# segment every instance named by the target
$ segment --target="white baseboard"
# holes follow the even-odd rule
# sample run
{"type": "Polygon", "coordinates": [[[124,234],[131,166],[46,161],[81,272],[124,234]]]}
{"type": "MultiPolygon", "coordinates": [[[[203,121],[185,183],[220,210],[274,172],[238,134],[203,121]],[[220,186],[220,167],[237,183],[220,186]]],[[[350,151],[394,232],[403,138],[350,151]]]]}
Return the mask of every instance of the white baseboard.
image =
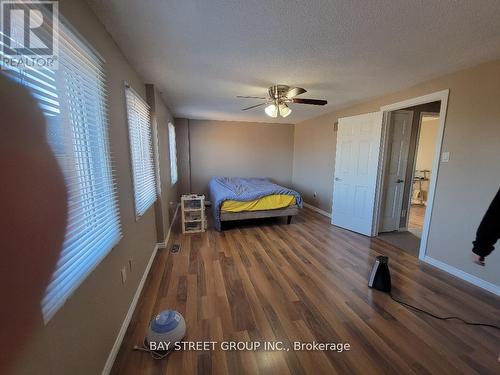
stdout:
{"type": "Polygon", "coordinates": [[[171,233],[172,226],[175,220],[179,206],[178,204],[164,242],[156,244],[148,262],[128,310],[111,350],[109,354],[101,374],[104,375],[108,375],[112,369],[113,365],[122,343],[124,337],[131,320],[140,296],[158,249],[166,247],[171,233]]]}
{"type": "Polygon", "coordinates": [[[113,346],[102,371],[102,375],[107,375],[110,373],[119,350],[123,339],[136,307],[138,301],[144,285],[157,252],[160,247],[160,244],[156,244],[147,265],[133,298],[126,315],[121,327],[116,338],[113,346]]]}
{"type": "Polygon", "coordinates": [[[314,206],[304,202],[304,206],[320,214],[329,218],[333,217],[331,215],[331,214],[325,211],[314,206]]]}
{"type": "Polygon", "coordinates": [[[496,285],[481,279],[475,276],[447,264],[443,262],[430,257],[426,255],[422,260],[427,263],[433,266],[451,274],[459,278],[472,284],[488,291],[500,297],[500,287],[496,285]]]}

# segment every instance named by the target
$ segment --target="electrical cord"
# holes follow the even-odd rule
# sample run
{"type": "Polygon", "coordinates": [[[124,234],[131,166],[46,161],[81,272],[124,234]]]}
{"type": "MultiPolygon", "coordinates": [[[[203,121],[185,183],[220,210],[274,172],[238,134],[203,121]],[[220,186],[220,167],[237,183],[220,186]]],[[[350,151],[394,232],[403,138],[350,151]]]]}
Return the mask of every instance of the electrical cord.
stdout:
{"type": "Polygon", "coordinates": [[[500,330],[500,326],[495,325],[486,323],[482,323],[470,322],[463,319],[459,317],[453,316],[443,317],[439,316],[427,311],[420,308],[412,305],[396,298],[389,292],[391,299],[400,304],[406,307],[410,308],[428,315],[434,318],[441,320],[457,320],[462,322],[467,325],[488,327],[500,330]]]}
{"type": "Polygon", "coordinates": [[[172,347],[170,350],[166,351],[161,351],[161,352],[150,350],[147,346],[147,342],[145,338],[143,345],[144,346],[134,345],[133,350],[137,350],[146,352],[150,353],[150,354],[153,359],[160,360],[168,356],[172,350],[172,347]]]}

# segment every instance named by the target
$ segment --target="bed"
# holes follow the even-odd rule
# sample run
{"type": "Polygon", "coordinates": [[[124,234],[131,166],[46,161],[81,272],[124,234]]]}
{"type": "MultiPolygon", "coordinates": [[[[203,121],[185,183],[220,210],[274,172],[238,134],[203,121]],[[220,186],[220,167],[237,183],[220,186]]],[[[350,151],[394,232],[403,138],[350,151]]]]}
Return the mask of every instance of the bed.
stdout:
{"type": "Polygon", "coordinates": [[[212,203],[212,209],[216,230],[220,231],[222,226],[222,222],[227,221],[251,219],[288,216],[288,224],[293,216],[298,214],[299,210],[303,204],[300,194],[295,191],[274,183],[268,178],[215,177],[213,177],[209,183],[210,199],[212,203]]]}

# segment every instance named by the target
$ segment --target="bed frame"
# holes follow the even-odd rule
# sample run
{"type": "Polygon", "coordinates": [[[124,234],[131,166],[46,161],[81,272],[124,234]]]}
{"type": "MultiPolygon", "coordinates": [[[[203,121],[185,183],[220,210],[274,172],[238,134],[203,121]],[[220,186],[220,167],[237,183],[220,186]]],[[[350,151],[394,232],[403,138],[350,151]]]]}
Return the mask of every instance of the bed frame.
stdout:
{"type": "Polygon", "coordinates": [[[290,224],[293,216],[297,215],[299,212],[299,208],[297,205],[294,205],[283,208],[270,210],[252,211],[233,212],[229,212],[221,211],[220,218],[221,216],[221,222],[228,221],[242,220],[264,218],[275,217],[279,217],[288,216],[287,224],[290,224]]]}

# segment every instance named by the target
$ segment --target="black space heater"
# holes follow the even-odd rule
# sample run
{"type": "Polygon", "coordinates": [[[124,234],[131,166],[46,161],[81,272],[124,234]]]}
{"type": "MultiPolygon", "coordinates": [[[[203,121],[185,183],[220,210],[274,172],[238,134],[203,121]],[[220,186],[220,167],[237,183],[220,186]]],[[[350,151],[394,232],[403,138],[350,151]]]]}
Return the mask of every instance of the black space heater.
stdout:
{"type": "Polygon", "coordinates": [[[390,273],[388,265],[389,258],[386,256],[377,256],[371,272],[368,284],[369,287],[379,290],[383,292],[390,293],[391,291],[391,280],[390,273]]]}

